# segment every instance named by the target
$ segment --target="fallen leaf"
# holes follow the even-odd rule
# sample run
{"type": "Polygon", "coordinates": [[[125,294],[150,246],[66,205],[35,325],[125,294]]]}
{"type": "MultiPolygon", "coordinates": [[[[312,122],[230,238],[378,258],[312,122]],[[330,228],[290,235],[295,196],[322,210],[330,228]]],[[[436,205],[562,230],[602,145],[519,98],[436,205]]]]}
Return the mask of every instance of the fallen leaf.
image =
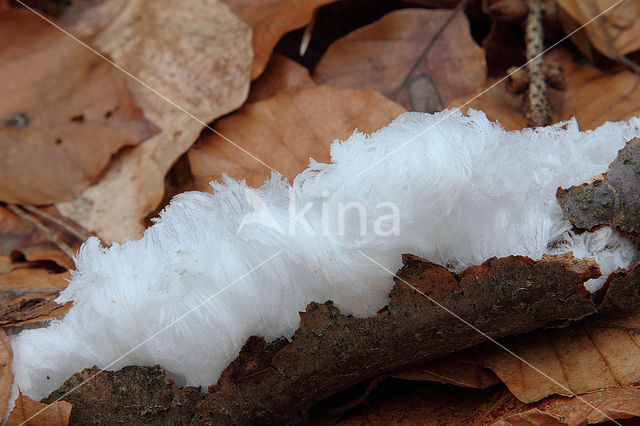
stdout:
{"type": "Polygon", "coordinates": [[[12,351],[9,339],[5,331],[0,327],[0,415],[4,416],[8,408],[8,404],[13,390],[13,375],[10,368],[12,357],[12,351]]]}
{"type": "MultiPolygon", "coordinates": [[[[365,132],[372,132],[388,124],[391,120],[404,111],[402,107],[386,99],[376,92],[320,86],[300,89],[292,92],[283,92],[266,100],[246,105],[239,111],[218,121],[215,130],[234,140],[290,180],[306,168],[311,157],[321,162],[329,161],[329,147],[333,139],[345,139],[356,129],[365,132]]],[[[201,139],[188,153],[191,169],[196,181],[196,189],[203,191],[210,191],[209,181],[220,179],[222,172],[232,177],[246,179],[250,186],[261,186],[271,173],[267,167],[248,156],[241,156],[218,135],[210,134],[201,139]]]]}
{"type": "Polygon", "coordinates": [[[24,395],[20,394],[14,403],[14,407],[5,423],[5,426],[24,425],[40,425],[63,426],[67,426],[72,410],[72,404],[65,401],[58,401],[49,405],[35,401],[24,395]]]}
{"type": "MultiPolygon", "coordinates": [[[[44,233],[33,224],[20,217],[5,207],[0,205],[0,254],[7,256],[14,256],[17,251],[23,253],[32,249],[38,250],[44,248],[53,247],[51,242],[44,233]]],[[[51,228],[65,244],[71,247],[77,248],[84,239],[80,240],[79,235],[73,235],[54,223],[48,221],[47,227],[51,228]]],[[[76,234],[85,233],[79,229],[79,226],[69,219],[61,217],[56,208],[52,206],[38,208],[38,211],[61,222],[64,222],[66,226],[76,229],[76,234]]]]}
{"type": "Polygon", "coordinates": [[[0,45],[5,46],[0,52],[0,91],[3,95],[0,102],[0,199],[5,202],[24,204],[44,204],[71,199],[99,178],[114,153],[123,147],[136,145],[158,132],[157,128],[145,118],[129,92],[123,77],[118,71],[54,27],[30,11],[17,9],[0,12],[0,45]]]}
{"type": "Polygon", "coordinates": [[[477,98],[463,97],[449,103],[448,108],[459,108],[465,113],[470,109],[482,110],[487,116],[489,120],[499,122],[502,127],[507,130],[519,130],[527,127],[527,119],[525,113],[525,104],[521,97],[507,91],[507,81],[489,80],[487,83],[487,90],[481,93],[477,98]]]}
{"type": "Polygon", "coordinates": [[[333,2],[336,0],[264,0],[260,1],[244,0],[222,0],[228,5],[232,12],[254,29],[252,41],[254,56],[251,68],[251,80],[255,79],[264,71],[273,49],[281,37],[290,31],[301,27],[309,23],[316,8],[333,2]]]}
{"type": "MultiPolygon", "coordinates": [[[[579,63],[568,51],[562,48],[557,48],[546,54],[546,61],[560,64],[564,70],[568,87],[563,91],[549,89],[548,93],[551,108],[556,121],[567,120],[575,117],[582,130],[594,129],[607,121],[627,120],[632,117],[640,115],[640,76],[630,71],[602,71],[592,66],[579,63]]],[[[493,86],[494,82],[489,80],[486,91],[476,98],[460,98],[449,103],[448,108],[459,107],[464,111],[472,108],[484,111],[490,120],[499,121],[507,131],[526,127],[525,104],[520,96],[506,91],[506,81],[493,86]]]]}
{"type": "Polygon", "coordinates": [[[63,268],[69,270],[74,269],[74,260],[68,256],[54,245],[51,243],[44,244],[35,246],[31,246],[21,250],[20,251],[28,262],[33,262],[49,260],[54,262],[63,268]]]}
{"type": "Polygon", "coordinates": [[[58,19],[65,29],[77,37],[85,39],[89,39],[93,37],[107,26],[124,8],[127,0],[84,0],[82,1],[74,1],[69,6],[64,9],[58,19]]]}
{"type": "MultiPolygon", "coordinates": [[[[180,107],[171,104],[132,78],[127,84],[148,117],[162,129],[161,133],[135,148],[121,151],[115,158],[98,183],[88,188],[78,197],[71,201],[56,204],[61,213],[96,233],[106,242],[121,240],[125,237],[139,238],[144,228],[144,219],[162,200],[164,188],[164,177],[171,166],[193,143],[206,123],[237,108],[245,100],[249,85],[249,69],[251,62],[250,29],[243,23],[220,1],[194,0],[178,3],[167,0],[149,2],[134,0],[127,2],[125,9],[92,41],[96,47],[111,56],[116,63],[180,107]],[[191,118],[182,108],[198,119],[191,118]]],[[[245,155],[234,146],[234,156],[245,155]]]]}
{"type": "Polygon", "coordinates": [[[601,71],[589,65],[581,64],[577,61],[564,49],[557,49],[549,54],[549,60],[562,64],[567,80],[567,88],[562,97],[562,102],[556,102],[552,105],[559,114],[560,120],[565,120],[575,116],[582,130],[595,128],[607,121],[627,120],[632,117],[640,115],[640,75],[627,70],[617,71],[601,71]]]}
{"type": "MultiPolygon", "coordinates": [[[[490,30],[483,40],[482,44],[487,64],[489,76],[502,76],[509,67],[523,64],[525,60],[525,49],[524,30],[522,24],[526,17],[527,9],[526,0],[483,0],[473,5],[481,10],[473,12],[490,17],[490,30]]],[[[482,19],[479,15],[477,20],[482,19]]]]}
{"type": "Polygon", "coordinates": [[[600,16],[606,10],[615,5],[616,0],[557,0],[561,13],[560,21],[568,34],[585,24],[585,27],[572,37],[577,47],[589,58],[593,60],[593,55],[590,50],[591,46],[610,59],[618,60],[623,56],[640,49],[640,22],[637,18],[640,14],[640,1],[630,0],[622,2],[606,13],[600,16]],[[585,35],[589,39],[590,45],[579,39],[585,35]]]}
{"type": "Polygon", "coordinates": [[[612,419],[624,419],[640,416],[640,390],[636,387],[625,387],[579,395],[579,397],[570,397],[553,396],[534,404],[525,404],[520,402],[502,385],[482,392],[430,383],[407,384],[397,381],[383,381],[369,397],[365,404],[347,413],[338,424],[342,426],[349,425],[388,424],[421,424],[440,425],[461,424],[508,426],[522,426],[539,425],[554,426],[569,425],[573,426],[598,423],[612,419]]]}
{"type": "Polygon", "coordinates": [[[486,66],[483,51],[471,38],[468,21],[461,11],[413,9],[404,9],[391,12],[378,21],[354,31],[331,45],[316,67],[313,77],[316,82],[341,87],[376,90],[410,110],[432,112],[440,110],[451,100],[474,93],[484,85],[486,77],[486,66]]]}
{"type": "Polygon", "coordinates": [[[635,384],[640,380],[640,313],[636,312],[614,320],[594,319],[575,324],[570,327],[541,330],[521,336],[506,339],[503,343],[515,353],[539,370],[535,370],[504,350],[491,346],[486,346],[481,352],[479,364],[494,371],[516,397],[523,402],[533,402],[552,394],[566,395],[579,394],[635,384]],[[552,378],[556,383],[542,375],[540,371],[552,378]]]}
{"type": "Polygon", "coordinates": [[[63,290],[67,285],[71,275],[67,272],[61,273],[56,273],[46,269],[37,267],[31,267],[30,263],[22,265],[10,265],[13,266],[18,266],[13,268],[8,272],[0,274],[0,292],[6,293],[11,292],[32,292],[36,290],[40,292],[53,292],[63,290]]]}
{"type": "Polygon", "coordinates": [[[251,89],[246,103],[251,103],[270,98],[282,91],[291,91],[305,87],[314,87],[315,83],[306,68],[298,63],[279,54],[275,53],[271,58],[263,74],[252,83],[251,89]]]}
{"type": "Polygon", "coordinates": [[[364,404],[348,412],[341,421],[335,423],[341,426],[356,425],[443,425],[490,425],[506,412],[523,405],[502,386],[490,389],[484,392],[433,383],[409,383],[396,380],[389,380],[381,383],[364,404]]]}
{"type": "Polygon", "coordinates": [[[625,419],[640,416],[640,389],[632,386],[625,386],[581,395],[577,397],[552,397],[535,404],[533,408],[523,407],[523,411],[505,416],[495,423],[496,426],[541,424],[550,425],[582,425],[600,423],[610,420],[625,419]]]}
{"type": "Polygon", "coordinates": [[[18,296],[6,295],[0,298],[0,326],[5,327],[15,327],[47,320],[59,317],[67,313],[73,304],[69,302],[63,305],[58,304],[54,300],[58,295],[57,291],[52,293],[31,293],[23,294],[18,296]]]}
{"type": "Polygon", "coordinates": [[[425,362],[418,365],[388,373],[389,377],[418,381],[431,381],[463,387],[478,389],[485,389],[499,382],[498,377],[490,370],[479,366],[475,363],[466,360],[458,354],[454,354],[443,358],[425,362]]]}

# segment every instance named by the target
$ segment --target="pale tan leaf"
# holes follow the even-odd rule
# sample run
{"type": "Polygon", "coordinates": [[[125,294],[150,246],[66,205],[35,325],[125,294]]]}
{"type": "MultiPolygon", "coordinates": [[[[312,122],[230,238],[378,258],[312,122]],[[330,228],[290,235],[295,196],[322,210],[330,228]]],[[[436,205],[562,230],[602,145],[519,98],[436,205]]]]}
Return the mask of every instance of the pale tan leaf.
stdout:
{"type": "MultiPolygon", "coordinates": [[[[558,0],[558,5],[562,13],[560,20],[565,30],[569,33],[581,26],[587,24],[582,31],[576,34],[574,38],[579,37],[585,32],[592,46],[608,58],[616,60],[625,55],[640,49],[640,0],[627,0],[621,3],[614,0],[558,0]],[[604,15],[594,19],[611,7],[616,3],[620,3],[604,15]]],[[[590,58],[591,55],[585,44],[579,41],[575,44],[590,58]]]]}
{"type": "MultiPolygon", "coordinates": [[[[111,56],[115,62],[198,119],[193,118],[134,80],[129,80],[129,87],[149,118],[162,128],[162,132],[136,148],[120,152],[98,183],[88,188],[78,197],[71,201],[56,204],[61,213],[98,234],[105,241],[118,241],[125,237],[139,238],[144,228],[143,220],[163,198],[164,176],[176,159],[185,152],[197,138],[203,125],[241,105],[248,93],[251,58],[250,29],[236,17],[222,2],[214,0],[188,0],[179,4],[168,0],[147,1],[133,0],[128,2],[124,10],[92,41],[98,48],[111,56]]],[[[246,155],[234,147],[236,156],[246,155]]]]}
{"type": "Polygon", "coordinates": [[[524,402],[533,402],[553,394],[568,395],[579,394],[618,387],[632,385],[640,381],[640,337],[637,333],[640,328],[640,312],[611,320],[590,320],[564,328],[545,329],[525,335],[506,339],[505,343],[511,350],[538,370],[533,369],[512,355],[497,347],[486,346],[479,360],[479,364],[494,371],[516,397],[524,402]],[[540,371],[553,379],[544,376],[540,371]]]}
{"type": "Polygon", "coordinates": [[[67,426],[71,414],[72,404],[65,401],[59,401],[49,405],[38,402],[24,395],[20,394],[16,400],[13,408],[4,426],[14,426],[21,425],[34,426],[38,425],[67,426]]]}
{"type": "Polygon", "coordinates": [[[28,204],[43,204],[71,199],[99,178],[113,154],[123,147],[136,145],[158,132],[157,128],[145,118],[127,88],[124,76],[100,58],[30,11],[12,9],[0,13],[0,76],[0,122],[0,200],[11,203],[28,204]]]}
{"type": "Polygon", "coordinates": [[[404,9],[389,13],[378,21],[354,31],[331,45],[315,69],[313,77],[318,83],[342,87],[377,90],[389,98],[398,102],[408,110],[434,112],[441,109],[452,100],[459,97],[473,94],[485,84],[486,66],[483,51],[472,39],[466,17],[460,11],[413,9],[404,9]]]}
{"type": "MultiPolygon", "coordinates": [[[[264,161],[285,177],[291,179],[306,168],[311,157],[321,162],[329,162],[329,146],[334,139],[346,139],[356,128],[364,132],[371,132],[383,127],[405,110],[376,92],[319,86],[281,93],[269,99],[244,106],[241,110],[217,122],[216,130],[235,140],[264,161]]],[[[197,188],[203,191],[210,191],[210,180],[220,180],[222,172],[238,179],[246,179],[250,186],[261,186],[271,173],[269,169],[248,156],[241,156],[221,138],[213,133],[205,137],[189,151],[189,159],[197,188]]]]}
{"type": "MultiPolygon", "coordinates": [[[[566,120],[575,117],[582,130],[593,129],[606,122],[624,120],[640,115],[640,76],[630,71],[602,71],[592,66],[580,64],[565,49],[557,48],[547,55],[547,61],[562,64],[567,82],[566,90],[562,91],[549,89],[550,104],[555,121],[566,120]]],[[[471,108],[483,110],[490,120],[499,121],[507,131],[520,129],[526,126],[526,108],[521,96],[507,92],[505,81],[489,89],[493,82],[487,82],[487,91],[478,97],[463,97],[451,102],[448,107],[462,107],[463,112],[471,108]]]]}
{"type": "Polygon", "coordinates": [[[583,425],[599,423],[611,420],[624,419],[640,416],[640,389],[635,387],[627,386],[580,395],[580,398],[552,397],[544,400],[530,408],[526,405],[523,406],[523,411],[505,416],[493,424],[501,426],[514,426],[538,424],[553,425],[583,425]]]}

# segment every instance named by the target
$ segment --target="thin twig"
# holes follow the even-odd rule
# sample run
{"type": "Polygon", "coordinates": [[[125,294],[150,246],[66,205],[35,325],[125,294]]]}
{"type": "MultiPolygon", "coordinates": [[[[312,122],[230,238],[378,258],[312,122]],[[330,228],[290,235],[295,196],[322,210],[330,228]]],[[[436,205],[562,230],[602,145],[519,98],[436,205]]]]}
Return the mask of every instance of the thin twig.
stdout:
{"type": "Polygon", "coordinates": [[[35,207],[26,205],[20,207],[40,217],[45,220],[49,221],[59,226],[75,237],[80,241],[84,241],[89,238],[90,235],[88,233],[80,231],[56,217],[49,214],[35,207]]]}
{"type": "Polygon", "coordinates": [[[16,205],[6,204],[7,208],[15,214],[21,218],[29,222],[38,228],[42,232],[44,236],[52,242],[64,253],[72,259],[75,255],[75,251],[68,245],[63,241],[54,233],[40,222],[26,213],[26,212],[16,205]]]}
{"type": "Polygon", "coordinates": [[[310,43],[313,30],[315,25],[317,15],[319,9],[316,9],[313,14],[311,20],[307,26],[306,26],[300,43],[299,52],[300,57],[304,56],[308,48],[310,43]]]}
{"type": "Polygon", "coordinates": [[[526,30],[526,58],[528,63],[527,68],[529,79],[529,89],[528,93],[529,109],[527,115],[528,125],[532,127],[547,126],[551,120],[548,102],[546,94],[546,85],[545,76],[543,68],[543,55],[542,55],[544,44],[543,40],[542,5],[542,0],[527,0],[528,12],[526,30]]]}

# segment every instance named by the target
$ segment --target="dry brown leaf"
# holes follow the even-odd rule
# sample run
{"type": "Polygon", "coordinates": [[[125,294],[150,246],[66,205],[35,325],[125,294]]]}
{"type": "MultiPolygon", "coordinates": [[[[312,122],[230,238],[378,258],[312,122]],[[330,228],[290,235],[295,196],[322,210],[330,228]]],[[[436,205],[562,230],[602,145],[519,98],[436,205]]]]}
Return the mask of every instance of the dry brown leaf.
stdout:
{"type": "Polygon", "coordinates": [[[31,218],[40,219],[40,223],[47,227],[51,234],[47,235],[33,224],[4,207],[0,206],[0,254],[10,256],[14,261],[22,259],[22,255],[28,261],[52,261],[66,269],[70,269],[74,267],[72,259],[50,240],[51,235],[55,235],[60,242],[75,251],[84,239],[78,236],[85,231],[80,230],[78,226],[69,220],[60,216],[55,207],[51,206],[34,210],[63,223],[66,227],[76,229],[75,235],[71,233],[52,221],[32,214],[31,218]]]}
{"type": "Polygon", "coordinates": [[[505,343],[512,351],[557,382],[555,383],[505,351],[493,346],[486,346],[479,358],[479,364],[494,371],[516,397],[524,402],[533,402],[552,394],[566,395],[587,393],[599,390],[632,385],[640,380],[640,313],[634,313],[612,320],[590,320],[564,328],[547,329],[521,336],[506,339],[505,343]]]}
{"type": "Polygon", "coordinates": [[[264,71],[273,49],[281,37],[289,31],[302,27],[311,21],[315,8],[334,2],[336,0],[263,0],[259,1],[249,0],[223,0],[235,14],[253,28],[253,48],[254,56],[251,68],[251,80],[255,79],[264,71]]]}
{"type": "Polygon", "coordinates": [[[65,269],[69,270],[74,269],[74,264],[73,259],[68,256],[54,245],[53,243],[40,244],[42,245],[31,246],[21,250],[20,251],[25,257],[28,262],[33,262],[49,260],[54,262],[65,269]]]}
{"type": "MultiPolygon", "coordinates": [[[[565,91],[549,90],[550,103],[554,117],[558,120],[567,120],[575,116],[581,129],[586,130],[595,128],[607,121],[625,120],[640,115],[640,76],[629,71],[601,71],[594,67],[577,63],[565,49],[555,49],[546,56],[548,61],[562,64],[568,85],[565,91]]],[[[525,107],[520,96],[507,92],[506,83],[502,82],[469,103],[470,98],[461,98],[451,102],[448,107],[462,107],[463,111],[472,108],[485,111],[490,120],[497,120],[508,130],[520,129],[526,126],[525,107]]],[[[494,83],[488,82],[487,87],[494,83]]]]}
{"type": "Polygon", "coordinates": [[[467,361],[457,353],[453,355],[427,362],[411,367],[389,373],[388,376],[402,379],[418,381],[432,381],[464,387],[478,389],[484,389],[499,382],[498,377],[490,370],[483,368],[472,362],[467,361]]]}
{"type": "Polygon", "coordinates": [[[12,393],[13,375],[10,368],[12,357],[12,351],[9,339],[4,330],[0,327],[0,415],[4,415],[8,408],[8,403],[12,393]]]}
{"type": "Polygon", "coordinates": [[[146,120],[128,90],[124,78],[118,71],[29,10],[9,10],[0,13],[0,45],[4,46],[0,53],[0,91],[3,95],[0,102],[0,199],[4,202],[26,204],[42,204],[71,199],[97,180],[113,154],[123,147],[135,145],[157,133],[158,129],[146,120]]]}
{"type": "Polygon", "coordinates": [[[62,290],[67,286],[70,275],[68,272],[60,273],[55,273],[43,268],[31,267],[31,264],[25,264],[24,267],[17,267],[6,273],[0,274],[0,291],[5,292],[28,292],[36,290],[49,292],[62,290]]]}
{"type": "Polygon", "coordinates": [[[583,425],[610,420],[606,416],[615,419],[624,419],[640,415],[640,390],[636,387],[624,387],[581,395],[577,398],[554,396],[534,404],[525,404],[520,402],[501,385],[482,392],[430,383],[406,384],[396,381],[384,381],[378,385],[366,404],[348,413],[339,425],[387,424],[420,424],[441,425],[460,424],[514,426],[527,426],[540,424],[550,426],[559,425],[583,425]],[[585,400],[593,406],[586,405],[585,400]]]}
{"type": "MultiPolygon", "coordinates": [[[[129,80],[129,87],[148,117],[162,128],[162,132],[138,147],[120,152],[98,183],[86,189],[83,194],[71,201],[56,204],[61,213],[96,233],[105,241],[118,241],[126,237],[139,238],[144,228],[143,220],[162,200],[165,175],[172,165],[198,137],[203,125],[241,105],[247,96],[251,60],[250,29],[236,17],[222,2],[213,0],[190,0],[178,3],[167,0],[149,2],[133,0],[128,2],[124,10],[92,41],[98,48],[111,56],[116,63],[200,120],[196,120],[134,80],[129,80]]],[[[246,155],[234,147],[234,156],[246,155]]]]}
{"type": "Polygon", "coordinates": [[[0,252],[7,257],[13,250],[23,246],[28,246],[32,244],[39,244],[48,241],[41,234],[35,226],[17,216],[5,207],[0,205],[0,252]]]}
{"type": "Polygon", "coordinates": [[[80,38],[91,38],[106,27],[124,8],[126,0],[84,0],[82,1],[75,1],[65,8],[58,18],[61,24],[71,33],[80,38]]]}
{"type": "Polygon", "coordinates": [[[566,50],[559,49],[550,54],[550,60],[561,63],[567,78],[567,88],[562,97],[562,105],[556,103],[555,107],[561,120],[565,120],[575,116],[582,130],[592,129],[608,121],[627,120],[632,117],[640,115],[640,76],[630,71],[601,71],[589,65],[582,65],[572,59],[566,50]]]}
{"type": "Polygon", "coordinates": [[[366,404],[351,411],[337,424],[342,426],[351,425],[444,425],[490,425],[505,413],[523,405],[502,386],[489,389],[483,392],[433,383],[414,383],[389,380],[382,382],[369,398],[366,404]]]}
{"type": "Polygon", "coordinates": [[[490,121],[498,121],[507,130],[516,130],[524,128],[527,126],[524,103],[522,98],[506,90],[506,81],[502,82],[498,82],[498,80],[489,80],[487,83],[488,90],[480,95],[477,99],[470,97],[465,97],[457,99],[448,104],[447,108],[459,108],[465,113],[471,108],[484,111],[490,121]],[[490,87],[495,83],[495,87],[490,87]]]}
{"type": "Polygon", "coordinates": [[[566,32],[569,33],[588,23],[582,30],[575,34],[572,39],[575,43],[586,56],[592,59],[591,45],[602,54],[611,59],[618,60],[623,56],[640,49],[640,0],[628,0],[621,3],[599,18],[594,19],[606,10],[615,5],[616,0],[557,0],[561,11],[560,20],[566,32]],[[586,33],[590,45],[582,39],[586,33]]]}
{"type": "Polygon", "coordinates": [[[65,401],[58,401],[50,405],[44,404],[36,401],[24,395],[20,394],[15,402],[14,407],[10,413],[4,426],[33,425],[67,426],[71,414],[72,404],[65,401]]]}
{"type": "Polygon", "coordinates": [[[12,327],[25,325],[55,318],[66,314],[73,304],[70,302],[60,305],[53,300],[58,296],[58,292],[54,292],[40,293],[36,292],[24,294],[18,291],[19,296],[7,295],[0,298],[0,326],[5,327],[12,327]]]}
{"type": "MultiPolygon", "coordinates": [[[[376,92],[319,86],[281,93],[269,99],[244,106],[241,110],[217,122],[216,130],[236,141],[258,157],[264,160],[285,177],[292,179],[308,166],[310,156],[321,162],[329,162],[329,146],[333,139],[346,139],[356,128],[364,132],[372,132],[388,124],[391,120],[404,111],[402,107],[388,100],[376,92]]],[[[209,181],[220,179],[222,172],[240,179],[246,179],[250,186],[261,186],[270,173],[269,169],[248,156],[239,156],[236,151],[214,133],[205,137],[189,151],[189,159],[198,190],[210,192],[209,181]]]]}
{"type": "Polygon", "coordinates": [[[305,67],[290,59],[282,55],[275,53],[271,58],[263,74],[257,79],[252,84],[247,103],[251,103],[267,99],[274,96],[281,91],[290,91],[305,87],[310,87],[315,86],[315,83],[309,74],[309,72],[305,67]]]}
{"type": "Polygon", "coordinates": [[[313,78],[320,84],[329,84],[334,86],[377,90],[389,98],[395,100],[409,110],[432,112],[442,109],[451,100],[474,93],[485,84],[486,66],[483,51],[471,38],[468,22],[462,11],[411,9],[404,9],[389,13],[378,21],[354,31],[331,45],[315,69],[313,78]]]}
{"type": "Polygon", "coordinates": [[[599,423],[613,419],[625,419],[640,416],[640,391],[637,387],[627,386],[580,395],[580,398],[554,397],[548,398],[530,408],[524,404],[523,411],[502,417],[495,425],[504,426],[511,425],[515,426],[520,425],[543,424],[554,425],[582,425],[599,423]]]}

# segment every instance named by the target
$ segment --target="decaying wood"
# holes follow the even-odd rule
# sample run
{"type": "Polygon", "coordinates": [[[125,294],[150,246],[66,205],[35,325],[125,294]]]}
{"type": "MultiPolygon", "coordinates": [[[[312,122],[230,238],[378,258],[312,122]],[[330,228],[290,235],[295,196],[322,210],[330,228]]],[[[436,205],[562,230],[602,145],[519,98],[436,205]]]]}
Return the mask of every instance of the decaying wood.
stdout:
{"type": "Polygon", "coordinates": [[[580,319],[595,312],[596,308],[582,282],[600,275],[593,260],[577,260],[569,255],[548,256],[537,262],[518,256],[492,259],[457,274],[414,255],[405,255],[387,306],[370,318],[354,318],[343,315],[330,301],[323,304],[311,303],[301,315],[301,323],[292,340],[282,339],[269,343],[258,337],[249,339],[237,359],[224,372],[219,382],[197,404],[193,401],[178,407],[172,401],[184,392],[196,392],[193,388],[178,389],[170,381],[161,389],[170,388],[169,394],[154,392],[145,394],[139,374],[151,372],[164,383],[166,378],[158,377],[157,369],[138,366],[135,380],[126,379],[133,373],[127,369],[108,374],[107,378],[99,379],[104,373],[64,397],[66,392],[98,370],[87,370],[74,376],[45,401],[52,402],[60,397],[74,404],[70,423],[85,423],[90,420],[157,423],[180,417],[183,423],[188,416],[194,424],[299,422],[304,420],[307,408],[334,393],[361,381],[382,373],[487,341],[483,336],[419,293],[424,293],[493,338],[534,330],[552,321],[580,319]],[[123,396],[120,402],[103,403],[113,398],[114,380],[123,396]],[[162,395],[162,403],[153,403],[158,394],[162,395]]]}
{"type": "Polygon", "coordinates": [[[628,143],[619,153],[618,157],[612,162],[606,175],[592,180],[591,182],[565,189],[559,188],[557,197],[566,215],[574,226],[583,229],[592,229],[604,225],[614,226],[624,233],[633,235],[637,239],[640,232],[640,139],[636,138],[628,143]]]}

